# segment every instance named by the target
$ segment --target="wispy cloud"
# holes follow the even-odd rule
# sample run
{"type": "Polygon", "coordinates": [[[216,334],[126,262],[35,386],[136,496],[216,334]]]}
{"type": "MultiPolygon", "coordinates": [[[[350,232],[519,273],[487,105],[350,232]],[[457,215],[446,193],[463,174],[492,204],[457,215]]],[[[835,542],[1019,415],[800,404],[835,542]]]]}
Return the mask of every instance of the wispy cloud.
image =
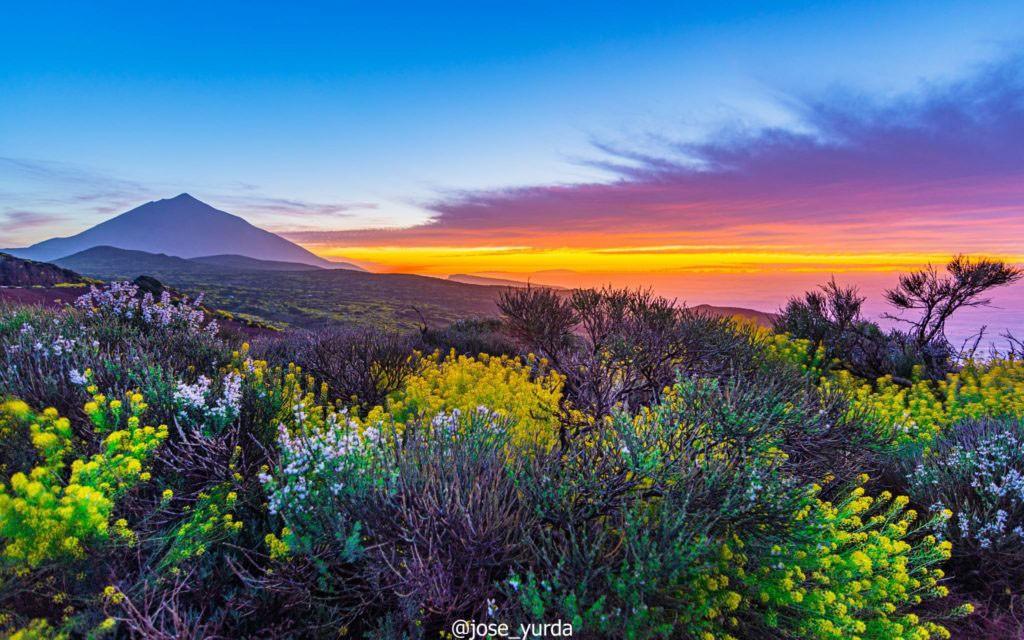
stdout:
{"type": "Polygon", "coordinates": [[[366,202],[318,202],[294,198],[287,198],[271,197],[248,193],[235,194],[231,193],[222,193],[214,196],[219,202],[249,211],[285,217],[334,216],[351,216],[353,212],[363,210],[374,210],[379,208],[378,203],[366,202]]]}
{"type": "Polygon", "coordinates": [[[428,206],[436,215],[429,223],[411,228],[295,233],[291,237],[312,244],[342,246],[480,246],[491,244],[602,249],[670,245],[767,246],[816,252],[929,251],[1021,252],[1024,234],[1024,56],[978,69],[973,77],[954,83],[927,86],[916,94],[882,101],[844,92],[796,102],[803,125],[800,130],[722,131],[699,144],[665,142],[661,153],[642,152],[620,145],[597,143],[601,156],[588,162],[615,174],[611,182],[530,187],[454,194],[428,206]]]}
{"type": "Polygon", "coordinates": [[[35,227],[52,225],[64,221],[65,217],[28,211],[16,211],[7,211],[2,214],[5,224],[21,227],[35,227]]]}
{"type": "Polygon", "coordinates": [[[210,203],[261,223],[295,229],[321,228],[340,218],[351,218],[355,212],[378,209],[378,204],[370,202],[325,202],[291,197],[286,198],[263,194],[261,186],[242,182],[214,185],[184,185],[168,183],[144,183],[121,178],[98,170],[69,163],[27,158],[0,157],[0,213],[8,222],[0,233],[0,245],[12,245],[17,242],[34,242],[50,236],[73,233],[151,200],[173,196],[182,191],[194,191],[210,203]]]}
{"type": "Polygon", "coordinates": [[[8,192],[5,204],[34,210],[69,206],[74,214],[86,210],[98,213],[109,213],[154,196],[155,192],[152,188],[141,183],[112,176],[106,173],[70,163],[28,158],[0,157],[0,186],[8,192]]]}

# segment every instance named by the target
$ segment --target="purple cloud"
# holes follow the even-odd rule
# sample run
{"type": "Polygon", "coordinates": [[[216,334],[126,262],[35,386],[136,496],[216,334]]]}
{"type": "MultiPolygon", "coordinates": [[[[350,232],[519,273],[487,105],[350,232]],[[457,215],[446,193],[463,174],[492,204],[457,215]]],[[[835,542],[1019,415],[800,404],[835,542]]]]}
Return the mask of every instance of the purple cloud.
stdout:
{"type": "Polygon", "coordinates": [[[428,224],[401,230],[314,231],[289,234],[296,239],[312,243],[347,245],[400,244],[417,245],[486,244],[599,247],[684,244],[781,245],[820,251],[923,250],[955,250],[1020,251],[1024,238],[1024,56],[980,69],[972,78],[925,89],[916,94],[882,102],[843,93],[801,103],[802,132],[774,129],[751,132],[723,132],[702,143],[668,143],[660,155],[598,143],[604,156],[589,163],[614,173],[612,182],[461,192],[428,206],[438,215],[428,224]]]}

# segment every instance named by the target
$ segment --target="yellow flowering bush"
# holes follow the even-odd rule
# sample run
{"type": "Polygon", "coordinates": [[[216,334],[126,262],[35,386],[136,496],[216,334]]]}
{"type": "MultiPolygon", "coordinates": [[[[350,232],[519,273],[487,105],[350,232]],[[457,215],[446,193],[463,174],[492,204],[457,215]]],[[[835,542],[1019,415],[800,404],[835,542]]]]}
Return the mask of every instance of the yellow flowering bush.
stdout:
{"type": "Polygon", "coordinates": [[[547,449],[557,442],[559,423],[558,414],[562,393],[563,377],[554,371],[535,376],[531,366],[517,358],[507,356],[493,357],[482,354],[477,358],[453,354],[441,360],[439,353],[424,359],[420,371],[406,382],[405,387],[391,396],[385,406],[373,408],[360,424],[370,426],[394,422],[399,428],[414,418],[428,418],[455,410],[464,414],[476,412],[482,407],[513,423],[510,434],[512,445],[528,448],[538,446],[547,449]]]}
{"type": "Polygon", "coordinates": [[[883,377],[873,385],[860,381],[847,373],[840,372],[832,383],[851,391],[854,408],[868,411],[882,424],[892,425],[894,443],[899,444],[929,444],[949,426],[964,419],[975,419],[987,416],[1005,416],[1024,417],[1024,360],[996,360],[988,363],[970,362],[958,373],[949,374],[945,380],[935,381],[916,379],[909,387],[897,384],[889,377],[883,377]]]}
{"type": "Polygon", "coordinates": [[[774,333],[766,329],[761,329],[757,331],[762,338],[765,349],[769,356],[789,362],[799,367],[807,373],[818,376],[822,375],[826,370],[829,364],[825,346],[821,344],[814,346],[810,340],[803,338],[795,338],[785,333],[774,333]]]}
{"type": "Polygon", "coordinates": [[[766,625],[797,637],[846,639],[949,638],[945,628],[914,613],[913,608],[927,600],[947,596],[947,588],[939,584],[944,572],[934,566],[949,558],[951,545],[928,535],[915,542],[915,534],[923,529],[915,526],[916,512],[906,509],[907,497],[893,497],[886,492],[873,499],[859,485],[835,504],[819,498],[820,486],[809,490],[804,506],[794,516],[794,529],[783,543],[775,544],[756,567],[748,567],[745,578],[753,606],[762,608],[766,625]]]}
{"type": "MultiPolygon", "coordinates": [[[[129,392],[123,400],[110,400],[97,393],[84,409],[101,441],[100,451],[91,456],[67,460],[77,445],[69,421],[51,408],[38,413],[19,400],[10,400],[0,406],[0,430],[27,428],[40,463],[27,473],[17,471],[0,488],[0,538],[3,544],[3,563],[16,569],[33,567],[55,558],[82,556],[84,543],[107,537],[115,499],[122,492],[149,477],[145,466],[154,450],[167,436],[167,427],[142,426],[140,418],[147,408],[140,395],[129,392]]],[[[118,527],[118,533],[125,537],[124,527],[118,527]]]]}
{"type": "Polygon", "coordinates": [[[48,621],[44,619],[32,619],[27,626],[16,629],[0,629],[9,640],[65,640],[70,637],[68,634],[52,627],[48,621]]]}
{"type": "Polygon", "coordinates": [[[237,535],[244,525],[234,512],[238,498],[230,484],[225,483],[198,494],[195,504],[184,508],[188,516],[171,534],[171,546],[161,563],[162,568],[173,567],[183,561],[201,557],[207,554],[213,545],[221,543],[237,535]]]}

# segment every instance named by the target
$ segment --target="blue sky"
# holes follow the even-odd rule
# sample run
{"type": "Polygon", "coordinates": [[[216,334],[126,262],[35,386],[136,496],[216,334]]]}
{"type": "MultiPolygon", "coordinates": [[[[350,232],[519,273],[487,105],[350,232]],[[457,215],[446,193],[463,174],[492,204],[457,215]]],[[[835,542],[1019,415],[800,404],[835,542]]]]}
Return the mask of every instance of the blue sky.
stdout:
{"type": "Polygon", "coordinates": [[[801,127],[800,106],[809,96],[872,101],[954,79],[1018,49],[1024,29],[1024,4],[951,2],[719,3],[477,3],[419,6],[378,3],[68,3],[8,5],[0,29],[0,218],[0,245],[22,244],[78,230],[137,203],[186,191],[275,230],[351,229],[415,225],[437,214],[425,205],[456,191],[617,179],[590,161],[603,157],[595,143],[643,149],[671,141],[702,139],[723,128],[801,127]]]}

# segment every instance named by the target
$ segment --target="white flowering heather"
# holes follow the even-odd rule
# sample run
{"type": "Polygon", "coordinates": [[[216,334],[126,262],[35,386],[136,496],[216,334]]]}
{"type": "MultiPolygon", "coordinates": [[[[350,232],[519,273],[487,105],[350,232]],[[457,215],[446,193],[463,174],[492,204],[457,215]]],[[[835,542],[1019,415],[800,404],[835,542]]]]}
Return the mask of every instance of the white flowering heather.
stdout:
{"type": "Polygon", "coordinates": [[[179,381],[173,396],[180,420],[193,421],[198,426],[208,430],[226,425],[237,418],[240,412],[242,399],[242,378],[237,372],[228,372],[219,383],[219,393],[214,392],[214,381],[205,376],[199,376],[194,384],[179,381]]]}
{"type": "Polygon", "coordinates": [[[139,297],[139,287],[129,282],[113,282],[104,290],[92,285],[89,291],[76,299],[75,306],[84,310],[91,318],[105,312],[127,319],[138,319],[149,326],[184,326],[192,333],[205,332],[211,335],[217,334],[218,326],[214,319],[204,325],[205,315],[201,308],[202,294],[193,303],[186,297],[176,303],[171,300],[170,292],[164,291],[157,302],[149,292],[139,297]]]}
{"type": "Polygon", "coordinates": [[[206,403],[206,396],[209,391],[211,383],[210,378],[200,375],[195,384],[189,384],[182,382],[178,383],[174,396],[175,402],[179,409],[201,409],[205,407],[206,403]]]}
{"type": "Polygon", "coordinates": [[[1024,544],[1024,426],[1011,421],[977,427],[957,442],[923,458],[917,465],[910,477],[912,493],[933,504],[933,509],[950,509],[953,514],[947,525],[945,534],[985,550],[1001,551],[1022,549],[1024,544]]]}
{"type": "MultiPolygon", "coordinates": [[[[284,425],[280,425],[277,439],[281,456],[279,465],[273,474],[263,473],[258,476],[268,492],[270,513],[281,515],[289,525],[300,527],[305,518],[346,491],[360,492],[373,482],[373,470],[378,468],[379,452],[377,430],[368,436],[359,432],[358,425],[351,421],[339,422],[335,414],[331,414],[323,429],[308,428],[300,420],[299,433],[291,433],[284,425]]],[[[295,414],[304,414],[304,407],[296,405],[295,414]]]]}
{"type": "Polygon", "coordinates": [[[105,289],[100,289],[94,285],[90,285],[90,291],[82,295],[75,301],[75,306],[86,310],[88,315],[92,316],[104,311],[121,317],[130,318],[134,317],[138,308],[138,286],[128,282],[113,282],[105,289]]]}
{"type": "Polygon", "coordinates": [[[461,416],[461,412],[457,407],[448,412],[441,412],[434,416],[431,422],[436,433],[442,433],[452,435],[456,434],[459,429],[461,416]]]}
{"type": "Polygon", "coordinates": [[[237,416],[240,410],[242,394],[242,378],[238,373],[230,372],[223,378],[222,385],[221,395],[217,400],[215,405],[211,411],[224,418],[233,418],[237,416]]]}
{"type": "MultiPolygon", "coordinates": [[[[24,326],[20,334],[23,339],[27,338],[30,341],[24,346],[28,347],[26,350],[44,358],[57,357],[67,355],[71,355],[77,343],[75,339],[71,338],[67,338],[59,335],[51,338],[42,336],[38,339],[33,339],[33,337],[40,334],[35,333],[31,327],[26,331],[24,326]]],[[[19,345],[14,345],[20,348],[11,350],[18,351],[22,350],[19,345]]]]}

